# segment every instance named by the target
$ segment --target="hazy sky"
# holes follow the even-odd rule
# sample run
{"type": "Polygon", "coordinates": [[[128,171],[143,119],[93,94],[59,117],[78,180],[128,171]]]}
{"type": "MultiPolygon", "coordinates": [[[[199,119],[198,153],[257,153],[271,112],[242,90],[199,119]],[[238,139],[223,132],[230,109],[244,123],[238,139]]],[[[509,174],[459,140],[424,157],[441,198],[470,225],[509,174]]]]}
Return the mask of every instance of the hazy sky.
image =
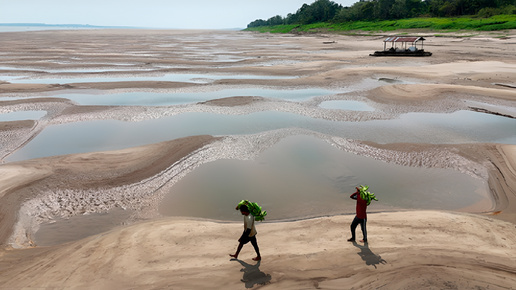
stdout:
{"type": "MultiPolygon", "coordinates": [[[[257,19],[267,19],[276,15],[284,17],[289,13],[295,13],[304,3],[311,4],[316,0],[0,0],[0,23],[36,23],[59,24],[82,24],[116,26],[129,26],[167,28],[212,28],[216,29],[231,28],[244,28],[251,22],[257,19]]],[[[359,0],[342,0],[333,2],[346,6],[350,6],[359,0]]]]}

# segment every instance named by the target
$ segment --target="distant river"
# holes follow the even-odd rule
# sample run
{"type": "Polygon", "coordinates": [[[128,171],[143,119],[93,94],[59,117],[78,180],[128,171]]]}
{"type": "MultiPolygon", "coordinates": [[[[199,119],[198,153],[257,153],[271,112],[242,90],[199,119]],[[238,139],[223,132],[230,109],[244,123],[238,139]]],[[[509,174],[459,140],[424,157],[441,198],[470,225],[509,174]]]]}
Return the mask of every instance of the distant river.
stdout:
{"type": "Polygon", "coordinates": [[[33,31],[56,30],[76,30],[95,29],[118,28],[122,29],[126,27],[107,27],[101,26],[79,25],[72,25],[74,24],[66,25],[48,25],[44,24],[26,25],[22,25],[4,24],[0,23],[0,32],[12,32],[33,31]]]}

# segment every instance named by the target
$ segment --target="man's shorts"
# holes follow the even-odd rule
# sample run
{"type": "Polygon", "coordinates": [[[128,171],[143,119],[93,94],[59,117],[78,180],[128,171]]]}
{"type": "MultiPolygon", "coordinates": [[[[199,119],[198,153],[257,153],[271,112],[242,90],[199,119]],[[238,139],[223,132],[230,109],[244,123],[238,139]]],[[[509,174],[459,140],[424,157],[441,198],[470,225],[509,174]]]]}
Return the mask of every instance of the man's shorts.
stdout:
{"type": "Polygon", "coordinates": [[[255,236],[249,237],[246,239],[240,242],[242,242],[242,244],[246,244],[251,241],[252,242],[256,242],[256,234],[255,236]]]}

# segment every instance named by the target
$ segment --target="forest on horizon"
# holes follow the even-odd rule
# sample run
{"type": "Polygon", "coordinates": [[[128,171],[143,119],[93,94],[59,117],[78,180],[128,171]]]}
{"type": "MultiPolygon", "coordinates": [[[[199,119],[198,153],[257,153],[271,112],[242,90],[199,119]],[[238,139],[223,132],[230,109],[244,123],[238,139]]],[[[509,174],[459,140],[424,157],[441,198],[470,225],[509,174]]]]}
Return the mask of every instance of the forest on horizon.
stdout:
{"type": "Polygon", "coordinates": [[[338,24],[356,21],[378,21],[425,17],[449,17],[472,16],[482,18],[486,18],[498,15],[507,15],[516,14],[516,0],[361,0],[348,7],[344,7],[337,3],[330,0],[317,0],[310,5],[304,4],[294,13],[290,13],[285,17],[278,15],[272,17],[266,20],[258,19],[248,24],[246,28],[252,28],[264,26],[293,25],[307,25],[316,23],[327,22],[338,24]]]}

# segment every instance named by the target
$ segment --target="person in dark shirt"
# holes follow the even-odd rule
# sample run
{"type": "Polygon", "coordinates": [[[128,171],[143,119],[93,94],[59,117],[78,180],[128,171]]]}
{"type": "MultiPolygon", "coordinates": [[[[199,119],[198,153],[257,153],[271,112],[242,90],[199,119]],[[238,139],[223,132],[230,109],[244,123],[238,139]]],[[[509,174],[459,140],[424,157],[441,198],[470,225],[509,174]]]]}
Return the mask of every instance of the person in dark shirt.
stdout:
{"type": "Polygon", "coordinates": [[[356,186],[356,192],[349,197],[356,200],[356,215],[350,227],[352,236],[348,241],[351,242],[355,242],[356,235],[355,234],[356,227],[360,224],[363,235],[363,240],[359,241],[362,242],[367,243],[367,235],[366,226],[367,216],[366,212],[367,206],[367,201],[361,198],[360,189],[356,186]]]}

